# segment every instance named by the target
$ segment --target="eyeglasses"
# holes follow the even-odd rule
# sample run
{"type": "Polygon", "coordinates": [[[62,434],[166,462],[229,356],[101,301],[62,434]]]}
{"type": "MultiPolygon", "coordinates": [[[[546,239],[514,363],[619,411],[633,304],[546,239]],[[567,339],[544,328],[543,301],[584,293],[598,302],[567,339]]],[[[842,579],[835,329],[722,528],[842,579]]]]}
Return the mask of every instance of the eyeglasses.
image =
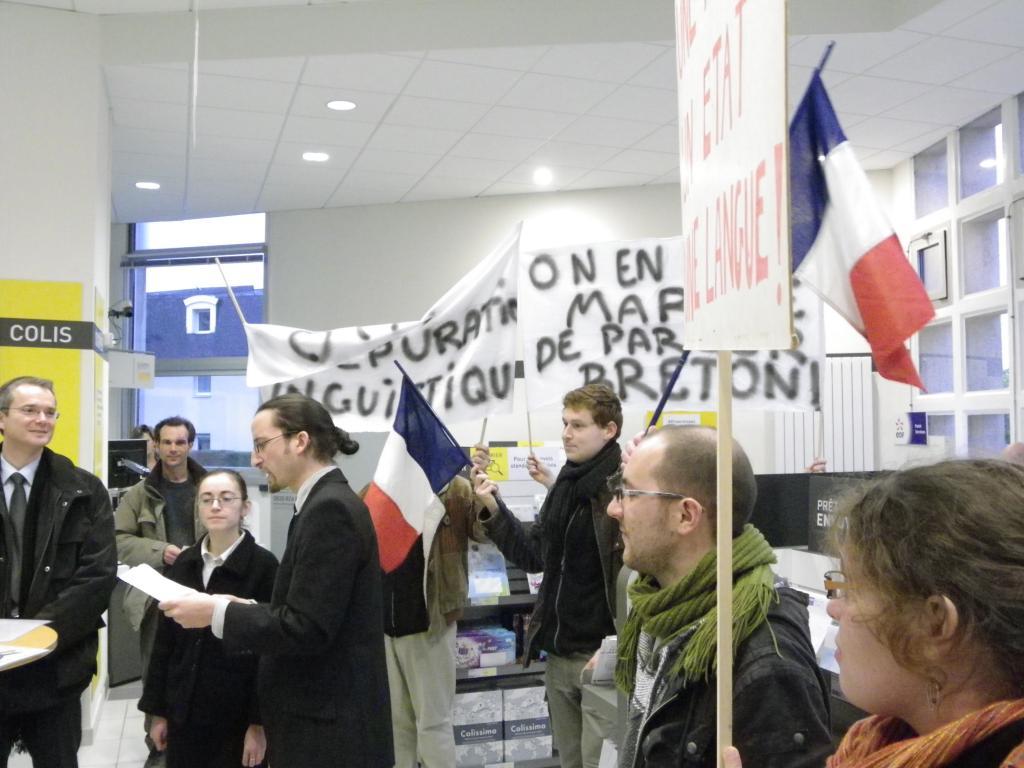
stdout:
{"type": "Polygon", "coordinates": [[[257,455],[262,455],[267,445],[271,442],[282,437],[287,437],[292,435],[294,433],[284,432],[280,434],[266,439],[253,441],[253,453],[257,455]]]}
{"type": "Polygon", "coordinates": [[[607,486],[613,495],[616,501],[621,505],[625,497],[639,497],[643,496],[676,499],[684,499],[688,497],[686,495],[660,491],[648,491],[625,488],[623,484],[623,474],[621,470],[608,478],[607,482],[607,486]]]}
{"type": "Polygon", "coordinates": [[[24,415],[26,418],[33,419],[43,416],[45,419],[55,421],[59,419],[60,414],[55,408],[41,408],[37,406],[21,406],[21,407],[1,409],[9,413],[12,410],[17,411],[24,415]]]}
{"type": "Polygon", "coordinates": [[[203,495],[199,497],[198,502],[199,506],[205,508],[212,507],[214,502],[218,502],[222,507],[230,505],[241,499],[241,495],[229,493],[223,493],[217,496],[209,495],[203,495]]]}
{"type": "Polygon", "coordinates": [[[824,588],[828,599],[841,599],[846,598],[849,594],[850,588],[848,585],[847,578],[842,571],[834,570],[824,573],[824,588]]]}

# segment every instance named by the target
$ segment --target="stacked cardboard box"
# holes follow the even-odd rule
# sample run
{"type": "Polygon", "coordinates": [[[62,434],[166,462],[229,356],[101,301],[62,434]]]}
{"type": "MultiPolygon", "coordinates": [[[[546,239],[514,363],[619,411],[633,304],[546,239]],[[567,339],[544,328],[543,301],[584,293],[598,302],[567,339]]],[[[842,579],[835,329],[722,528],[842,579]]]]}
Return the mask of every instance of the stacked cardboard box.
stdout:
{"type": "Polygon", "coordinates": [[[502,693],[499,689],[456,694],[452,721],[454,730],[457,768],[467,768],[471,766],[481,766],[502,761],[504,752],[503,741],[503,708],[502,693]]]}
{"type": "Polygon", "coordinates": [[[533,760],[552,756],[552,739],[549,715],[543,686],[525,687],[511,688],[503,690],[504,744],[504,761],[509,762],[520,760],[533,760]]]}

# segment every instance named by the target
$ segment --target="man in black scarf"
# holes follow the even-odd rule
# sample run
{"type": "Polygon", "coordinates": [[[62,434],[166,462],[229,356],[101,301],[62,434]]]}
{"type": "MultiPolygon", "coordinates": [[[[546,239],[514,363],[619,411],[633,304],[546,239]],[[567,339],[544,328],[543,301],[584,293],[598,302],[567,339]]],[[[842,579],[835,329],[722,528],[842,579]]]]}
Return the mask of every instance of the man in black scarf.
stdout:
{"type": "Polygon", "coordinates": [[[525,530],[497,495],[497,487],[479,468],[473,477],[484,508],[479,515],[488,535],[509,561],[528,572],[543,572],[543,580],[525,640],[524,662],[528,663],[540,651],[547,651],[545,683],[555,745],[563,768],[597,768],[602,742],[598,723],[581,705],[580,673],[605,636],[614,634],[615,580],[621,565],[618,524],[605,513],[611,496],[606,480],[620,468],[620,450],[617,440],[622,426],[621,403],[611,388],[603,384],[590,384],[568,393],[563,400],[563,442],[568,460],[555,479],[530,458],[530,475],[550,488],[536,521],[525,530]]]}

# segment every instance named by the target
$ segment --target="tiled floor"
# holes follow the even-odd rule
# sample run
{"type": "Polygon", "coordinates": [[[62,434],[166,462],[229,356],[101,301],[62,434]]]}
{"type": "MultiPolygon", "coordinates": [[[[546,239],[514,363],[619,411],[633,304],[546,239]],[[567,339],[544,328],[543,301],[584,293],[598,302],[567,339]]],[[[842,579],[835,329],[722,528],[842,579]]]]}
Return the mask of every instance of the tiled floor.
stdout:
{"type": "MultiPolygon", "coordinates": [[[[83,746],[78,753],[79,768],[142,768],[148,753],[144,740],[143,727],[143,715],[136,707],[137,700],[108,700],[104,705],[98,727],[93,735],[93,743],[89,746],[83,746]]],[[[32,768],[32,762],[27,754],[12,754],[8,764],[9,768],[32,768]]]]}

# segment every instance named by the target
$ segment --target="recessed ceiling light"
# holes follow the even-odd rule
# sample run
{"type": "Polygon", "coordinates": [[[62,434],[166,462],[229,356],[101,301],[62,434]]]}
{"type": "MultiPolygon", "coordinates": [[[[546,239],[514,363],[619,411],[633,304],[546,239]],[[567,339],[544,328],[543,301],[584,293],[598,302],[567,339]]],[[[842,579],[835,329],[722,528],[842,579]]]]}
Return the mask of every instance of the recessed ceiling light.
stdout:
{"type": "Polygon", "coordinates": [[[327,108],[336,111],[348,111],[353,110],[357,107],[354,102],[346,100],[332,100],[326,103],[327,108]]]}
{"type": "Polygon", "coordinates": [[[328,153],[322,152],[304,152],[302,155],[303,160],[310,162],[325,162],[329,160],[330,156],[328,153]]]}
{"type": "Polygon", "coordinates": [[[984,169],[991,169],[996,167],[997,163],[996,158],[985,158],[979,162],[979,166],[984,169]]]}
{"type": "Polygon", "coordinates": [[[135,183],[135,187],[141,190],[158,190],[162,187],[159,183],[150,181],[140,181],[135,183]]]}
{"type": "Polygon", "coordinates": [[[535,169],[533,176],[534,183],[539,186],[547,186],[551,184],[553,180],[553,173],[549,168],[541,166],[535,169]]]}

